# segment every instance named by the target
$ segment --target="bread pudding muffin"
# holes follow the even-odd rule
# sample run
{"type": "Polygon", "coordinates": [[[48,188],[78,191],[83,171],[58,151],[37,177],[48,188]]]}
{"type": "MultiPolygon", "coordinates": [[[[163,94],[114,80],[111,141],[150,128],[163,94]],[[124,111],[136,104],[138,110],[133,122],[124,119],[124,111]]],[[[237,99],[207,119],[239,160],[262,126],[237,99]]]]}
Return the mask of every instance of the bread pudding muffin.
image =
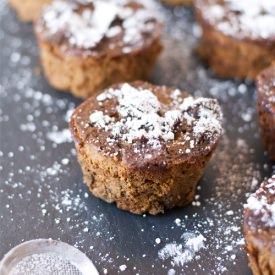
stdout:
{"type": "Polygon", "coordinates": [[[9,2],[11,6],[16,12],[19,18],[24,22],[31,22],[35,20],[38,16],[44,6],[45,5],[50,3],[54,0],[9,0],[9,2]]]}
{"type": "Polygon", "coordinates": [[[113,84],[126,81],[150,79],[155,62],[162,48],[160,39],[162,31],[162,25],[151,11],[138,2],[127,0],[96,0],[92,1],[84,0],[67,1],[57,0],[50,5],[46,7],[36,23],[36,33],[41,54],[41,60],[45,74],[50,84],[56,89],[70,92],[79,98],[85,98],[113,84]]]}
{"type": "Polygon", "coordinates": [[[97,96],[92,96],[76,109],[71,118],[70,127],[75,141],[78,158],[84,175],[84,179],[92,193],[97,197],[109,202],[115,202],[119,208],[138,214],[149,213],[154,215],[177,206],[181,207],[193,201],[197,184],[203,173],[204,169],[214,150],[222,133],[221,121],[222,115],[219,105],[215,99],[195,98],[181,91],[161,86],[161,87],[139,81],[128,84],[118,84],[109,88],[97,96]]]}
{"type": "Polygon", "coordinates": [[[250,266],[254,275],[275,275],[275,174],[270,179],[266,180],[257,191],[256,193],[250,196],[245,207],[244,230],[250,266]]]}
{"type": "Polygon", "coordinates": [[[263,69],[270,65],[275,58],[275,1],[247,0],[195,0],[197,19],[202,28],[202,32],[201,43],[198,52],[201,57],[213,70],[218,77],[241,79],[247,78],[254,80],[258,73],[263,69]]]}
{"type": "Polygon", "coordinates": [[[275,161],[275,63],[274,65],[264,70],[258,75],[257,80],[257,100],[258,120],[260,129],[260,133],[265,146],[268,152],[269,158],[273,161],[275,161]]]}

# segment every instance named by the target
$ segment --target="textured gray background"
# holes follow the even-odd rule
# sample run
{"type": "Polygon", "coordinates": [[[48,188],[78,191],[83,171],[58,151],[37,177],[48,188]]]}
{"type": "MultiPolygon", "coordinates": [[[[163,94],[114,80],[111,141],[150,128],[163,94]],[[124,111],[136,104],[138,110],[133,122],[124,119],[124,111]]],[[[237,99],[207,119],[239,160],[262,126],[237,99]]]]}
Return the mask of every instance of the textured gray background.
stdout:
{"type": "Polygon", "coordinates": [[[191,10],[181,8],[171,9],[161,6],[160,11],[164,17],[167,28],[164,38],[165,49],[155,69],[154,83],[171,85],[187,90],[192,94],[217,97],[222,106],[225,116],[224,122],[225,134],[199,185],[197,203],[182,209],[177,209],[156,217],[141,217],[124,212],[89,195],[74,155],[73,144],[69,142],[55,143],[47,137],[47,133],[61,131],[67,128],[67,109],[71,110],[81,102],[67,94],[58,92],[50,88],[42,75],[37,74],[39,66],[37,49],[31,25],[20,24],[4,0],[0,4],[0,258],[14,246],[24,241],[37,238],[49,238],[58,239],[74,245],[79,248],[91,258],[101,273],[116,274],[168,274],[211,274],[250,274],[247,264],[247,258],[242,246],[242,221],[243,207],[247,194],[253,192],[261,181],[272,173],[272,164],[268,161],[259,138],[254,107],[254,88],[252,84],[215,79],[196,57],[195,51],[199,30],[191,10]],[[173,266],[171,259],[161,260],[157,253],[168,243],[182,243],[181,235],[187,232],[202,234],[206,239],[206,248],[199,251],[196,258],[182,267],[173,266]],[[126,265],[126,270],[121,273],[120,265],[126,265]],[[162,240],[158,245],[155,241],[156,237],[162,240]]]}

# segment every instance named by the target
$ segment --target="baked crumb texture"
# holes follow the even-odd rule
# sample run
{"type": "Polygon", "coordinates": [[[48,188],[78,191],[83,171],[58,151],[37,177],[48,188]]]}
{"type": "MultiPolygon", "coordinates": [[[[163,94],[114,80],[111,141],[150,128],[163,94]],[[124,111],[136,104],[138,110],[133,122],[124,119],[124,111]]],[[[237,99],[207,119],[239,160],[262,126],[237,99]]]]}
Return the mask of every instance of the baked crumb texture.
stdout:
{"type": "Polygon", "coordinates": [[[271,275],[275,274],[275,174],[270,179],[266,180],[256,192],[249,197],[245,208],[244,231],[246,240],[247,250],[249,258],[250,267],[255,275],[271,275]]]}
{"type": "Polygon", "coordinates": [[[191,6],[193,4],[194,0],[162,0],[162,2],[163,2],[170,5],[180,5],[191,6]]]}
{"type": "Polygon", "coordinates": [[[52,86],[61,91],[69,91],[77,97],[84,98],[96,93],[112,84],[126,81],[139,80],[149,80],[156,60],[162,48],[160,40],[162,29],[161,23],[157,20],[155,15],[144,6],[135,2],[127,0],[113,0],[109,1],[97,0],[90,2],[84,0],[72,1],[63,1],[57,0],[45,9],[36,24],[36,32],[41,53],[41,60],[47,79],[52,86]]]}
{"type": "Polygon", "coordinates": [[[222,132],[221,122],[222,114],[216,99],[194,98],[178,90],[155,86],[142,82],[135,82],[131,84],[121,84],[114,86],[97,96],[91,97],[78,107],[72,116],[70,126],[76,145],[78,159],[84,174],[84,179],[93,194],[98,197],[108,202],[115,202],[119,208],[138,214],[142,214],[148,212],[153,215],[164,212],[164,210],[177,206],[181,207],[191,202],[194,197],[197,183],[201,177],[205,166],[217,144],[222,132]]]}
{"type": "Polygon", "coordinates": [[[48,4],[52,2],[54,0],[9,0],[9,2],[11,6],[16,12],[21,21],[26,22],[31,22],[35,20],[38,16],[42,9],[45,4],[48,4]]]}
{"type": "Polygon", "coordinates": [[[257,101],[258,119],[260,130],[261,136],[264,144],[268,152],[269,158],[273,161],[275,161],[275,63],[274,65],[266,69],[259,74],[257,78],[257,101]]]}
{"type": "Polygon", "coordinates": [[[201,57],[213,70],[216,75],[223,78],[230,78],[241,79],[245,78],[254,79],[261,70],[269,66],[275,58],[275,1],[249,0],[206,0],[196,0],[196,12],[198,21],[202,28],[202,34],[201,41],[198,52],[201,57]]]}

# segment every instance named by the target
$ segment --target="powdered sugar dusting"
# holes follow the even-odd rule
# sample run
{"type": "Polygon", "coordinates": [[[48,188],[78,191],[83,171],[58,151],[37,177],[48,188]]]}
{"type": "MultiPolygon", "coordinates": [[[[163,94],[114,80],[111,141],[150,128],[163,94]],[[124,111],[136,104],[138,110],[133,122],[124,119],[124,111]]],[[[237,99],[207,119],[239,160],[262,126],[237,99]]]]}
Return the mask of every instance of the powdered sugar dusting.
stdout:
{"type": "Polygon", "coordinates": [[[271,0],[270,1],[252,0],[227,0],[222,2],[216,1],[211,1],[205,6],[203,5],[202,11],[205,17],[222,32],[227,35],[231,35],[235,37],[257,39],[266,39],[275,38],[275,31],[274,27],[275,23],[275,1],[271,0]]]}
{"type": "Polygon", "coordinates": [[[275,112],[275,65],[273,65],[265,70],[259,75],[257,83],[257,87],[258,97],[259,97],[261,102],[259,102],[260,105],[264,104],[266,109],[272,110],[270,111],[272,112],[270,113],[275,112]]]}
{"type": "MultiPolygon", "coordinates": [[[[123,48],[123,51],[131,48],[140,46],[143,42],[143,34],[153,32],[156,26],[155,15],[144,7],[135,9],[128,5],[130,1],[125,0],[123,1],[111,0],[113,1],[96,0],[91,2],[87,1],[65,1],[59,0],[54,2],[45,8],[42,17],[44,25],[38,27],[38,31],[42,33],[45,31],[47,36],[52,36],[62,32],[65,36],[71,46],[86,49],[96,48],[103,39],[112,38],[118,36],[120,37],[120,45],[115,45],[123,48]],[[117,20],[122,21],[121,25],[112,25],[117,20]]],[[[108,47],[115,48],[114,44],[110,43],[108,47]]]]}
{"type": "Polygon", "coordinates": [[[147,138],[149,141],[155,139],[162,138],[165,140],[173,140],[174,138],[173,128],[180,117],[180,111],[166,112],[163,117],[157,114],[161,110],[161,105],[156,96],[150,90],[140,90],[133,87],[128,84],[123,84],[120,90],[111,90],[107,91],[105,97],[114,97],[118,98],[119,105],[117,109],[122,119],[118,122],[114,122],[114,119],[100,111],[96,111],[90,115],[90,122],[96,127],[102,128],[105,130],[111,130],[112,134],[115,138],[119,138],[130,143],[135,139],[143,137],[147,138]]]}
{"type": "Polygon", "coordinates": [[[64,129],[60,131],[54,131],[47,133],[47,138],[52,141],[56,143],[57,144],[61,144],[67,142],[72,142],[72,140],[71,133],[69,129],[64,129]]]}
{"type": "MultiPolygon", "coordinates": [[[[134,139],[146,138],[149,143],[153,143],[155,139],[163,139],[164,141],[175,140],[175,135],[174,131],[177,122],[184,121],[193,128],[193,132],[185,134],[185,139],[190,140],[188,135],[193,134],[195,138],[207,133],[209,136],[220,135],[222,131],[221,125],[222,113],[216,101],[210,99],[189,97],[185,99],[181,97],[177,89],[172,95],[172,103],[169,110],[160,115],[160,113],[163,108],[156,95],[148,89],[136,88],[128,84],[124,84],[118,89],[109,89],[97,97],[100,104],[106,100],[112,98],[118,101],[117,111],[121,120],[115,120],[115,118],[108,115],[108,110],[104,110],[106,114],[102,111],[94,111],[90,116],[90,121],[94,127],[102,128],[106,131],[110,131],[114,139],[120,139],[132,144],[134,139]],[[193,110],[198,108],[196,115],[193,110]]],[[[191,141],[189,146],[194,147],[194,141],[191,141]]]]}
{"type": "Polygon", "coordinates": [[[199,251],[205,247],[204,243],[206,239],[205,239],[203,235],[199,234],[200,235],[196,235],[193,233],[184,233],[181,237],[182,240],[183,238],[183,243],[169,243],[164,246],[158,253],[159,258],[163,260],[170,259],[171,259],[171,262],[172,266],[184,266],[184,264],[192,260],[198,251],[199,251]]]}
{"type": "MultiPolygon", "coordinates": [[[[258,217],[259,221],[269,228],[275,228],[275,175],[272,176],[272,177],[262,184],[260,188],[253,194],[248,198],[247,203],[245,206],[246,209],[251,210],[254,215],[258,217]]],[[[256,225],[251,224],[252,228],[256,225]]]]}

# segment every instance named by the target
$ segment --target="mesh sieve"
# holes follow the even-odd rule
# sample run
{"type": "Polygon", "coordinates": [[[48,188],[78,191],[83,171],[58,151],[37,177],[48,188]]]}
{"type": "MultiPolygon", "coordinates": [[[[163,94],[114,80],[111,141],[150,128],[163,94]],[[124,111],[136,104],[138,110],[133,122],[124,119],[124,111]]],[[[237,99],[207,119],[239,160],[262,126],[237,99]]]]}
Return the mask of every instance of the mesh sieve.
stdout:
{"type": "Polygon", "coordinates": [[[65,243],[51,240],[40,239],[27,242],[13,248],[4,258],[0,264],[0,275],[76,275],[98,275],[97,270],[87,256],[77,249],[65,243]]]}
{"type": "Polygon", "coordinates": [[[21,274],[30,275],[36,274],[45,275],[50,275],[48,274],[57,275],[81,275],[81,272],[73,265],[67,260],[63,259],[54,253],[43,253],[41,254],[34,254],[30,256],[25,257],[14,266],[10,272],[11,275],[23,275],[21,274]]]}

